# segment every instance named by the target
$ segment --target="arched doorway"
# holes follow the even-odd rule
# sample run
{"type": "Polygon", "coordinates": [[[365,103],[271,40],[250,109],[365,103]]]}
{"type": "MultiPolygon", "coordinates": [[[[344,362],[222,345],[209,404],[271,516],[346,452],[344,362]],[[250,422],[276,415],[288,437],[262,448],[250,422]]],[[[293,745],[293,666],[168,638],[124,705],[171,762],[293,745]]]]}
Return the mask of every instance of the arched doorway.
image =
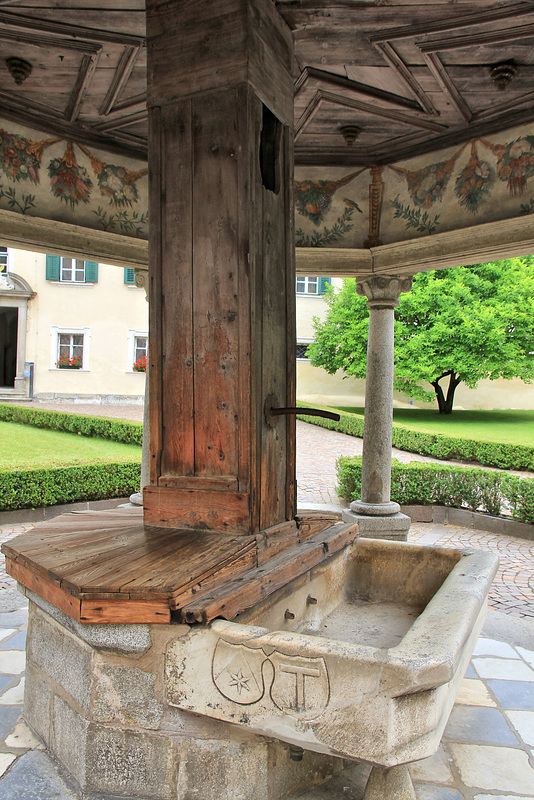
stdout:
{"type": "Polygon", "coordinates": [[[7,400],[12,396],[26,396],[26,387],[24,375],[24,368],[26,352],[26,335],[28,302],[35,294],[30,285],[20,276],[14,273],[2,273],[0,283],[0,397],[7,400]]]}

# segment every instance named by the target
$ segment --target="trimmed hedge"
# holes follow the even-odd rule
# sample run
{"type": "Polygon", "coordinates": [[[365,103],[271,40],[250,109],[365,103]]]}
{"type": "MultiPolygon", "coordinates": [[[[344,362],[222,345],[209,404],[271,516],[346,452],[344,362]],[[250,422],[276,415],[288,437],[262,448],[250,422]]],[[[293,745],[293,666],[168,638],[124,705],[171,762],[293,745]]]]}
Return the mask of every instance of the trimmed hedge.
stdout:
{"type": "MultiPolygon", "coordinates": [[[[428,456],[443,460],[453,459],[477,462],[486,466],[493,466],[501,469],[534,470],[534,447],[527,445],[517,445],[509,443],[494,442],[463,438],[425,432],[409,428],[393,422],[393,446],[401,450],[428,456]]],[[[364,416],[329,408],[340,415],[339,422],[323,418],[306,416],[304,409],[311,405],[299,402],[298,406],[303,408],[304,413],[297,417],[307,422],[354,436],[363,437],[364,416]]]]}
{"type": "Polygon", "coordinates": [[[0,469],[0,510],[4,511],[27,508],[35,508],[80,501],[97,500],[129,496],[139,490],[141,467],[139,462],[112,462],[103,464],[83,465],[74,465],[56,468],[41,468],[9,471],[0,469]]]}
{"type": "Polygon", "coordinates": [[[142,423],[116,420],[102,417],[95,417],[55,411],[34,409],[0,402],[0,420],[25,424],[37,427],[66,432],[77,433],[90,437],[99,437],[129,444],[142,445],[142,423]]]}
{"type": "MultiPolygon", "coordinates": [[[[477,468],[419,462],[402,463],[392,459],[391,497],[401,505],[436,504],[460,508],[466,507],[473,511],[482,510],[496,516],[500,515],[503,508],[507,506],[516,520],[527,523],[534,523],[534,479],[522,478],[502,472],[495,472],[477,468]]],[[[360,499],[362,458],[343,456],[337,460],[338,495],[348,501],[360,499]]]]}

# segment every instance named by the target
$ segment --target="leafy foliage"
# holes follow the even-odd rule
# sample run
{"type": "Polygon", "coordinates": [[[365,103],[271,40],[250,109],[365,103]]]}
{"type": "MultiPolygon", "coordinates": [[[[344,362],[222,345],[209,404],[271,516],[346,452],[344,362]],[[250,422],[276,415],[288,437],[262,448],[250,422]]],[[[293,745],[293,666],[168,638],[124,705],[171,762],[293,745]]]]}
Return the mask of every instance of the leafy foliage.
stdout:
{"type": "MultiPolygon", "coordinates": [[[[437,395],[440,411],[450,414],[455,388],[461,381],[471,388],[476,388],[480,380],[517,377],[529,384],[534,379],[534,256],[416,274],[412,291],[401,294],[399,307],[395,311],[395,369],[394,388],[408,396],[429,402],[437,395]],[[446,400],[439,381],[449,376],[450,386],[446,400]]],[[[311,363],[333,374],[338,370],[359,378],[365,378],[368,317],[367,302],[357,292],[355,279],[348,279],[339,293],[329,293],[326,298],[329,308],[325,322],[314,318],[315,338],[308,351],[311,363]]]]}
{"type": "Polygon", "coordinates": [[[148,212],[141,213],[134,211],[130,214],[125,210],[112,214],[108,212],[99,205],[97,210],[92,212],[97,216],[97,223],[104,231],[116,231],[117,229],[124,234],[133,234],[138,237],[143,236],[144,230],[148,220],[148,212]]]}
{"type": "Polygon", "coordinates": [[[439,214],[435,215],[433,219],[429,215],[428,211],[422,212],[421,208],[414,209],[407,204],[402,204],[397,197],[392,202],[395,209],[394,218],[401,218],[406,222],[405,228],[415,228],[418,232],[431,234],[435,232],[439,224],[439,214]]]}
{"type": "Polygon", "coordinates": [[[25,508],[35,508],[79,501],[96,500],[119,497],[126,497],[139,489],[141,464],[137,463],[119,462],[67,466],[58,468],[10,470],[0,470],[0,510],[11,510],[25,508]]]}
{"type": "MultiPolygon", "coordinates": [[[[401,505],[424,504],[437,504],[460,508],[466,507],[473,511],[484,511],[496,516],[500,515],[506,505],[511,509],[513,518],[524,523],[534,523],[534,480],[470,467],[446,466],[438,464],[419,462],[405,464],[392,460],[391,494],[401,505]]],[[[342,456],[337,460],[338,494],[348,501],[360,498],[362,458],[342,456]]]]}
{"type": "Polygon", "coordinates": [[[0,199],[6,198],[9,208],[14,209],[18,209],[23,215],[30,209],[36,206],[35,195],[28,193],[23,193],[20,200],[17,199],[16,190],[12,187],[5,189],[1,183],[0,186],[0,199]]]}
{"type": "Polygon", "coordinates": [[[324,227],[322,231],[314,231],[310,234],[306,234],[303,229],[299,228],[295,233],[297,247],[316,247],[327,246],[340,239],[343,235],[351,230],[353,226],[351,221],[354,211],[353,207],[347,207],[331,228],[324,227]]]}

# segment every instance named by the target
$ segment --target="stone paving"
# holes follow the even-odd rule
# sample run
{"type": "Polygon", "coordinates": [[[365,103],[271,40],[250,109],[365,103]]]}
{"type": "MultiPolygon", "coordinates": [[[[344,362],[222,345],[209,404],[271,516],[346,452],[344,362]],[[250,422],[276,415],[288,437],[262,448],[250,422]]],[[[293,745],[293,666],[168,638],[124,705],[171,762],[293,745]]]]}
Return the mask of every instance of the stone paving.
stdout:
{"type": "MultiPolygon", "coordinates": [[[[501,569],[490,595],[490,620],[478,642],[438,752],[435,756],[410,767],[418,800],[534,800],[534,544],[519,539],[441,524],[419,523],[411,526],[410,539],[424,545],[452,547],[478,547],[498,553],[501,559],[501,569]]],[[[21,719],[23,694],[27,600],[16,591],[14,580],[0,572],[0,776],[0,800],[84,800],[66,780],[53,760],[21,719]]],[[[298,441],[298,469],[299,503],[339,503],[335,493],[335,459],[341,454],[357,454],[361,445],[359,440],[299,422],[298,441]]],[[[356,765],[317,789],[300,794],[298,800],[361,800],[369,767],[356,765]]],[[[31,528],[32,523],[0,526],[0,542],[31,528]]],[[[111,416],[107,408],[85,406],[83,411],[111,416]]],[[[125,407],[116,407],[114,416],[126,417],[125,407]]],[[[402,461],[414,458],[411,454],[401,453],[402,461]]],[[[198,799],[202,800],[202,790],[199,786],[198,799]]]]}

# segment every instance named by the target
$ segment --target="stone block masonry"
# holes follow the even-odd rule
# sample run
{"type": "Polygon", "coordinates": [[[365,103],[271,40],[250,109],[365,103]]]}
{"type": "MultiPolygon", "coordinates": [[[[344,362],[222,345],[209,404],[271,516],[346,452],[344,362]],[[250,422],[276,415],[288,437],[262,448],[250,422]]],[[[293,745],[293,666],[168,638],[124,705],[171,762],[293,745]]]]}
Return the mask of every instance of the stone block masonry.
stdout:
{"type": "Polygon", "coordinates": [[[288,746],[278,741],[247,733],[233,726],[176,710],[166,703],[163,662],[168,643],[189,631],[187,625],[124,626],[119,648],[112,650],[104,626],[75,626],[59,611],[46,608],[46,602],[30,593],[31,597],[28,636],[25,715],[26,722],[41,738],[77,787],[90,796],[137,798],[144,800],[172,800],[192,796],[206,800],[278,800],[333,776],[344,767],[341,759],[310,753],[302,763],[290,760],[288,746]]]}

